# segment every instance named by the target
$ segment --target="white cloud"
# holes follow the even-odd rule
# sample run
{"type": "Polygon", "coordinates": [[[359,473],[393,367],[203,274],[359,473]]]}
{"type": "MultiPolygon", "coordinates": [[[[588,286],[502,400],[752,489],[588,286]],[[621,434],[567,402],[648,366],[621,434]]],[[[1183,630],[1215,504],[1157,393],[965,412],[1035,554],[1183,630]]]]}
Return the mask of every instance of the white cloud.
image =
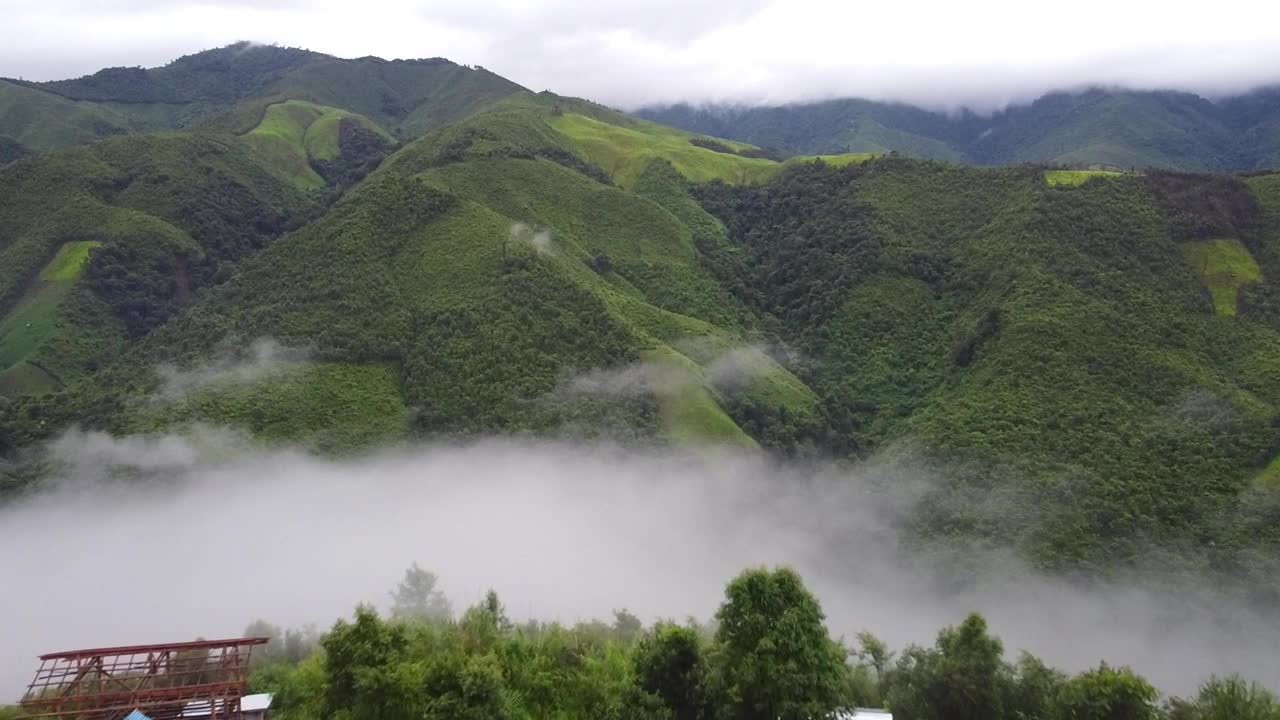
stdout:
{"type": "Polygon", "coordinates": [[[1223,0],[1210,6],[1178,0],[1089,0],[1052,4],[999,0],[959,3],[931,0],[896,3],[846,3],[815,0],[708,0],[697,3],[668,0],[589,2],[578,0],[499,0],[492,2],[380,0],[352,3],[338,0],[122,1],[57,0],[41,3],[0,0],[0,74],[45,79],[83,74],[108,64],[157,65],[180,54],[244,39],[306,47],[343,56],[446,57],[462,63],[483,65],[535,90],[549,89],[627,107],[645,103],[682,100],[777,102],[851,95],[953,107],[960,104],[993,107],[1055,89],[1091,84],[1187,89],[1215,96],[1280,81],[1280,7],[1260,0],[1223,0]]]}

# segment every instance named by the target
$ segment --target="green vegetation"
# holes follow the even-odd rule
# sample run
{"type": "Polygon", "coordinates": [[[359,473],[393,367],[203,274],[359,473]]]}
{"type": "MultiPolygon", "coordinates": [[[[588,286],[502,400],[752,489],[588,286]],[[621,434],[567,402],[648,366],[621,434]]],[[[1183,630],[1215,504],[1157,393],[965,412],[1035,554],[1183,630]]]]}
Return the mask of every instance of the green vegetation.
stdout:
{"type": "Polygon", "coordinates": [[[1225,248],[1261,248],[1261,237],[1278,237],[1266,203],[1238,180],[1218,176],[1124,175],[1103,183],[1049,186],[1038,168],[973,169],[892,158],[840,168],[817,164],[792,167],[764,185],[746,188],[711,182],[697,191],[705,206],[721,218],[745,256],[743,281],[730,284],[782,339],[812,358],[812,368],[801,376],[822,401],[821,446],[859,457],[892,448],[889,462],[937,464],[949,478],[913,520],[913,530],[928,542],[1015,542],[1039,567],[1112,569],[1153,542],[1178,551],[1177,567],[1193,567],[1278,590],[1254,552],[1277,539],[1267,519],[1275,486],[1253,481],[1280,442],[1271,420],[1280,413],[1280,365],[1274,360],[1280,337],[1269,299],[1271,251],[1249,273],[1246,253],[1225,248]],[[1186,243],[1217,253],[1209,270],[1230,268],[1236,281],[1257,278],[1240,289],[1239,316],[1226,323],[1214,315],[1184,257],[1186,243]],[[1242,238],[1239,244],[1202,241],[1229,232],[1242,238]]]}
{"type": "Polygon", "coordinates": [[[1057,185],[1078,186],[1091,179],[1116,176],[1122,174],[1116,171],[1094,170],[1046,170],[1044,174],[1046,182],[1051,185],[1057,185]]]}
{"type": "Polygon", "coordinates": [[[661,159],[671,162],[682,175],[694,181],[719,179],[735,183],[749,183],[762,181],[777,170],[778,163],[762,158],[751,158],[719,152],[692,144],[688,134],[650,123],[637,123],[629,128],[577,114],[566,113],[550,119],[551,126],[569,137],[586,155],[590,161],[602,167],[623,187],[630,188],[651,161],[661,159]]]}
{"type": "Polygon", "coordinates": [[[394,145],[394,139],[382,129],[361,116],[338,109],[295,100],[270,105],[266,108],[261,122],[244,138],[267,164],[291,177],[303,190],[314,190],[325,186],[327,180],[312,166],[337,160],[341,156],[340,139],[343,123],[349,123],[382,139],[386,146],[394,145]]]}
{"type": "Polygon", "coordinates": [[[1217,239],[1184,243],[1181,248],[1186,261],[1198,275],[1212,296],[1214,308],[1218,315],[1233,316],[1237,315],[1237,298],[1240,287],[1245,284],[1258,282],[1261,278],[1259,267],[1250,252],[1237,239],[1217,239]]]}
{"type": "MultiPolygon", "coordinates": [[[[0,136],[5,136],[12,142],[33,150],[49,150],[61,147],[89,142],[108,136],[125,133],[139,129],[131,119],[116,110],[93,103],[77,102],[49,93],[0,80],[0,136]]],[[[0,164],[15,158],[0,156],[0,164]]]]}
{"type": "Polygon", "coordinates": [[[516,84],[482,69],[459,66],[442,58],[387,61],[370,57],[348,60],[299,49],[241,43],[186,56],[157,69],[109,68],[84,78],[38,83],[14,80],[0,81],[0,134],[34,150],[48,151],[126,133],[209,127],[243,133],[255,126],[265,106],[290,99],[339,109],[367,118],[401,138],[415,137],[463,118],[523,89],[516,84]]]}
{"type": "Polygon", "coordinates": [[[1280,593],[1269,550],[1280,538],[1273,514],[1276,486],[1264,471],[1280,447],[1280,187],[1273,178],[1156,172],[1110,174],[1105,182],[1049,183],[1043,166],[978,169],[893,156],[777,161],[766,151],[664,129],[583,101],[522,92],[401,147],[381,163],[387,137],[342,111],[303,102],[265,102],[236,121],[249,135],[277,142],[328,183],[323,194],[304,191],[271,153],[253,151],[253,138],[207,132],[124,138],[10,164],[0,171],[0,291],[7,317],[57,249],[70,242],[101,242],[58,306],[42,342],[8,358],[2,387],[15,398],[0,418],[4,453],[32,445],[73,423],[118,433],[153,432],[197,422],[239,426],[262,440],[343,453],[390,440],[504,434],[724,444],[807,458],[876,459],[893,468],[936,467],[948,481],[931,486],[907,530],[916,547],[1011,546],[1038,568],[1101,574],[1125,571],[1152,545],[1168,570],[1201,572],[1271,598],[1280,593]],[[261,337],[311,352],[310,366],[244,386],[205,388],[164,404],[163,364],[193,371],[261,337]]]}
{"type": "Polygon", "coordinates": [[[793,570],[760,568],[744,571],[729,583],[711,626],[660,620],[649,627],[627,610],[615,610],[612,622],[586,621],[571,626],[509,617],[500,597],[491,589],[479,602],[455,614],[441,591],[438,577],[414,564],[392,594],[392,616],[385,619],[366,604],[321,635],[309,630],[282,629],[259,619],[244,634],[273,638],[257,659],[250,681],[251,691],[273,693],[272,714],[284,720],[315,720],[334,717],[423,718],[630,718],[638,720],[808,720],[859,707],[884,707],[902,720],[1276,720],[1280,705],[1272,691],[1236,676],[1209,678],[1193,698],[1164,697],[1134,669],[1101,664],[1072,676],[1024,652],[1012,663],[980,614],[971,614],[958,625],[941,629],[931,646],[911,645],[896,653],[866,630],[851,647],[830,637],[820,604],[793,570]]]}
{"type": "Polygon", "coordinates": [[[180,427],[191,420],[242,429],[266,443],[287,442],[327,453],[347,452],[402,439],[408,428],[408,412],[399,388],[399,371],[394,367],[376,364],[354,365],[334,363],[316,363],[282,371],[254,382],[218,384],[174,400],[157,402],[137,417],[135,431],[180,427]]]}
{"type": "Polygon", "coordinates": [[[859,152],[844,153],[823,155],[798,155],[787,158],[783,164],[788,165],[794,165],[804,163],[811,163],[819,160],[835,167],[840,167],[852,164],[859,164],[875,158],[881,153],[859,152]]]}
{"type": "Polygon", "coordinates": [[[84,148],[15,163],[0,171],[0,366],[6,395],[42,392],[93,373],[116,361],[130,338],[144,335],[190,301],[202,287],[224,281],[239,260],[255,251],[270,237],[313,207],[287,179],[260,165],[248,147],[232,139],[190,135],[121,137],[84,148]]]}
{"type": "Polygon", "coordinates": [[[67,243],[60,248],[52,260],[40,272],[36,279],[20,299],[17,305],[0,322],[0,368],[10,367],[27,358],[54,328],[58,312],[73,283],[80,275],[88,259],[89,250],[101,244],[93,241],[67,243]]]}
{"type": "Polygon", "coordinates": [[[1190,171],[1274,169],[1280,156],[1280,91],[1270,88],[1215,102],[1187,93],[1095,89],[1077,93],[1050,93],[1027,105],[1015,105],[993,115],[934,112],[902,104],[846,99],[773,107],[695,107],[680,105],[642,110],[639,116],[689,131],[774,148],[791,154],[859,152],[882,154],[893,152],[917,158],[990,165],[1045,163],[1081,168],[1100,166],[1117,170],[1152,167],[1190,171]]]}

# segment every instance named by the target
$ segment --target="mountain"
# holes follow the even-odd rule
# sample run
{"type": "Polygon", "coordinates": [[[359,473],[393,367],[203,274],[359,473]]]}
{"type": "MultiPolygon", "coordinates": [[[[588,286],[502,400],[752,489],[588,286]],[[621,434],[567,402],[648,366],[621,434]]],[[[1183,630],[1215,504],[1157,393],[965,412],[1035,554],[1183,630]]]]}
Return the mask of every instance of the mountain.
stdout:
{"type": "Polygon", "coordinates": [[[884,153],[895,151],[909,156],[988,165],[1043,162],[1083,167],[1100,166],[1125,169],[1150,167],[1194,171],[1250,170],[1275,167],[1280,160],[1280,89],[1270,88],[1215,103],[1192,94],[1171,92],[1089,90],[1077,93],[1054,92],[1024,106],[1014,106],[985,118],[967,111],[951,116],[905,105],[850,99],[772,107],[696,107],[681,105],[641,109],[637,116],[692,131],[797,153],[869,152],[884,153]]]}
{"type": "Polygon", "coordinates": [[[208,124],[242,123],[267,104],[289,99],[342,108],[368,118],[401,139],[412,137],[461,118],[523,88],[486,70],[461,66],[441,58],[389,61],[374,57],[343,59],[301,49],[239,43],[186,56],[158,68],[108,68],[83,78],[46,82],[0,80],[0,136],[34,151],[54,149],[124,133],[179,129],[208,124]]]}
{"type": "MultiPolygon", "coordinates": [[[[728,444],[800,459],[874,460],[911,482],[923,471],[940,475],[911,520],[910,538],[927,546],[1011,546],[1040,568],[1125,573],[1153,547],[1167,567],[1249,582],[1252,591],[1276,598],[1280,448],[1280,176],[1066,170],[1024,164],[995,168],[859,153],[780,160],[769,150],[658,125],[582,100],[518,91],[493,100],[486,85],[463,92],[449,113],[468,114],[400,143],[406,126],[352,93],[279,95],[277,82],[322,62],[363,71],[395,64],[289,55],[284,69],[242,74],[244,87],[277,89],[202,119],[197,129],[125,136],[17,159],[0,170],[0,490],[21,492],[46,461],[39,444],[73,425],[120,434],[160,434],[229,427],[257,441],[340,455],[404,441],[508,434],[666,444],[728,444]]],[[[145,73],[134,76],[140,97],[187,103],[172,82],[145,73]]],[[[1241,127],[1263,128],[1270,110],[1263,97],[1235,106],[1241,127]]],[[[933,132],[929,115],[897,107],[911,133],[933,132]]],[[[243,95],[238,86],[199,91],[221,103],[243,95]]],[[[427,64],[464,78],[484,78],[449,64],[427,64]]],[[[92,103],[84,83],[58,87],[92,103]]],[[[984,140],[993,157],[1006,140],[984,140]]]]}

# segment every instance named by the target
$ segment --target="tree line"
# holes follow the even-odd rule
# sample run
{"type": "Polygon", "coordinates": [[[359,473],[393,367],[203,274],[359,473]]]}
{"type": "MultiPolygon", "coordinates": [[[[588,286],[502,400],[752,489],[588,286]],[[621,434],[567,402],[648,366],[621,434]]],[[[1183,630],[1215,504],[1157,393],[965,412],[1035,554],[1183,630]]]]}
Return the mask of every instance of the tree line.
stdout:
{"type": "Polygon", "coordinates": [[[721,605],[710,622],[664,620],[646,628],[633,613],[615,610],[613,623],[594,621],[575,625],[511,620],[495,591],[457,615],[439,588],[436,576],[414,564],[394,593],[387,617],[366,604],[322,634],[311,628],[284,631],[260,620],[245,632],[273,636],[251,677],[251,691],[274,693],[273,715],[280,720],[340,719],[345,720],[596,718],[623,720],[803,720],[838,717],[858,707],[884,708],[904,720],[1280,720],[1280,705],[1272,691],[1236,676],[1210,678],[1191,698],[1164,697],[1135,670],[1103,663],[1077,674],[1065,674],[1026,652],[1011,663],[983,617],[973,613],[956,626],[940,629],[932,646],[910,646],[896,653],[870,632],[859,633],[850,644],[830,636],[821,604],[789,567],[747,569],[728,583],[721,605]]]}

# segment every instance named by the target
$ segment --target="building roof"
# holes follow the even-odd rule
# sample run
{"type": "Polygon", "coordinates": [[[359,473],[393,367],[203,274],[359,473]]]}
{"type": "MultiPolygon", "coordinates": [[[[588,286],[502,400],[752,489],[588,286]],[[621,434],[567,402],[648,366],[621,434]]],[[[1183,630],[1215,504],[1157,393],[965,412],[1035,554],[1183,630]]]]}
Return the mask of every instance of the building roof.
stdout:
{"type": "Polygon", "coordinates": [[[893,716],[889,710],[873,708],[854,708],[840,711],[835,715],[835,720],[893,720],[893,716]]]}
{"type": "Polygon", "coordinates": [[[262,693],[243,696],[240,701],[240,707],[242,712],[257,711],[265,711],[270,707],[273,697],[271,693],[262,693]]]}
{"type": "MultiPolygon", "coordinates": [[[[270,706],[273,696],[269,693],[262,693],[242,696],[240,700],[240,712],[258,712],[267,710],[270,706]]],[[[202,718],[211,716],[209,701],[205,700],[186,703],[178,717],[183,718],[202,718]]],[[[221,713],[224,702],[220,699],[215,701],[214,707],[221,713]]]]}
{"type": "Polygon", "coordinates": [[[151,720],[148,715],[143,714],[139,709],[133,709],[123,720],[151,720]]]}

